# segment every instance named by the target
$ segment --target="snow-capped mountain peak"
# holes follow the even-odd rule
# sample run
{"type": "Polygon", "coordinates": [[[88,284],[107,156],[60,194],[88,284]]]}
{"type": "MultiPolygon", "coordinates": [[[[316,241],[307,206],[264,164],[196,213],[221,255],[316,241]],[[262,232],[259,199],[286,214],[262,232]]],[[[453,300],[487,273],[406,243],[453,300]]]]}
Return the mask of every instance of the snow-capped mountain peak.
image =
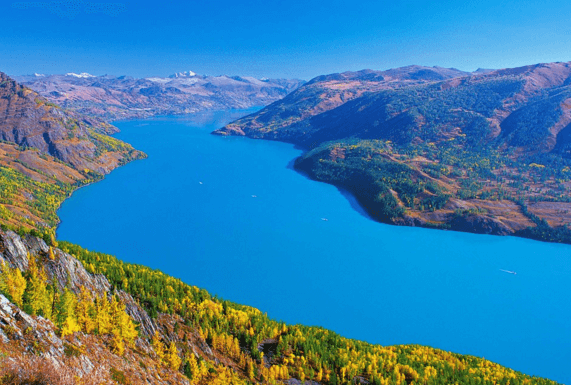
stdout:
{"type": "Polygon", "coordinates": [[[74,73],[66,73],[65,76],[71,76],[79,78],[92,78],[97,76],[95,76],[85,72],[83,73],[78,74],[74,73]]]}
{"type": "Polygon", "coordinates": [[[185,78],[192,77],[196,76],[196,73],[192,71],[188,70],[190,71],[179,72],[169,76],[169,78],[185,78]]]}

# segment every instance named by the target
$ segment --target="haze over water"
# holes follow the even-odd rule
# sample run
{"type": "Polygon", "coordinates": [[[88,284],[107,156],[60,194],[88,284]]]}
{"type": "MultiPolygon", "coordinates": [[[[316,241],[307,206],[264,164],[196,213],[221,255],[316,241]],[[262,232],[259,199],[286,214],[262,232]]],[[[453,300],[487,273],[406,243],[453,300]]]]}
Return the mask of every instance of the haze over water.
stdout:
{"type": "Polygon", "coordinates": [[[346,336],[386,345],[415,343],[483,357],[528,374],[571,384],[571,335],[570,318],[571,246],[545,243],[523,239],[384,225],[368,219],[347,194],[343,194],[333,186],[309,180],[288,166],[302,152],[289,144],[243,138],[212,136],[209,132],[250,111],[213,112],[185,118],[170,117],[116,123],[122,132],[116,136],[148,154],[148,159],[136,161],[114,171],[102,181],[79,190],[61,206],[58,238],[76,243],[88,249],[113,254],[123,260],[156,268],[226,299],[259,308],[273,318],[292,323],[323,326],[346,336]],[[518,272],[511,275],[500,269],[518,272]]]}

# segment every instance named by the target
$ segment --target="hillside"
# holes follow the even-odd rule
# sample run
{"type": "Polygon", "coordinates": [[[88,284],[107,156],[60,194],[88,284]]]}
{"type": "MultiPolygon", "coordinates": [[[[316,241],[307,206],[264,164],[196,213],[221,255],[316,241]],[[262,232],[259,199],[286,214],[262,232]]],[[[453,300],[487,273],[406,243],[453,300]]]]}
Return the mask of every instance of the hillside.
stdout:
{"type": "Polygon", "coordinates": [[[0,383],[19,384],[29,383],[86,384],[202,384],[295,383],[312,380],[314,384],[348,384],[357,382],[367,384],[436,384],[459,383],[502,384],[556,384],[551,381],[524,375],[483,359],[416,345],[382,347],[344,338],[322,328],[286,324],[272,320],[258,310],[215,298],[205,291],[143,266],[124,263],[111,256],[87,251],[67,243],[48,245],[42,239],[29,235],[20,236],[13,232],[0,230],[0,346],[3,354],[0,360],[0,383]]]}
{"type": "Polygon", "coordinates": [[[381,72],[365,71],[324,76],[313,79],[283,99],[254,114],[238,120],[215,132],[222,135],[246,135],[251,137],[291,142],[309,149],[294,165],[314,179],[338,185],[352,192],[374,219],[389,223],[505,235],[516,235],[549,241],[571,243],[571,233],[567,227],[571,220],[570,172],[571,94],[571,63],[552,63],[492,71],[478,71],[472,74],[437,68],[409,67],[381,72]]]}
{"type": "Polygon", "coordinates": [[[128,145],[107,135],[107,133],[117,132],[116,128],[97,119],[64,109],[50,102],[33,91],[19,84],[4,74],[0,72],[0,183],[2,187],[0,194],[0,223],[15,228],[24,227],[42,232],[54,228],[58,221],[55,212],[59,205],[74,189],[98,179],[115,168],[133,159],[141,158],[145,155],[128,145]]]}
{"type": "Polygon", "coordinates": [[[94,76],[89,74],[41,75],[23,76],[15,77],[18,81],[37,92],[52,102],[77,112],[110,120],[141,118],[158,115],[170,115],[187,114],[207,110],[241,109],[266,105],[280,99],[301,85],[304,81],[284,79],[258,79],[250,77],[228,76],[204,76],[189,72],[178,73],[166,78],[162,77],[136,78],[125,76],[94,76]]]}

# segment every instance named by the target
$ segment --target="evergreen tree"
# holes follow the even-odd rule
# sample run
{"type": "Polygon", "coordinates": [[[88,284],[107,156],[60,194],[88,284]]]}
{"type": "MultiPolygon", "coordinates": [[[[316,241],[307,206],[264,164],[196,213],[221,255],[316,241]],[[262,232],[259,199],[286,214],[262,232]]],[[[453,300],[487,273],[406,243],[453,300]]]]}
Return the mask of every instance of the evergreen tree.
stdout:
{"type": "Polygon", "coordinates": [[[60,327],[62,336],[73,334],[74,332],[81,331],[81,328],[77,320],[76,315],[77,299],[73,292],[67,288],[65,288],[63,293],[59,297],[55,305],[56,312],[54,315],[56,325],[60,327]]]}

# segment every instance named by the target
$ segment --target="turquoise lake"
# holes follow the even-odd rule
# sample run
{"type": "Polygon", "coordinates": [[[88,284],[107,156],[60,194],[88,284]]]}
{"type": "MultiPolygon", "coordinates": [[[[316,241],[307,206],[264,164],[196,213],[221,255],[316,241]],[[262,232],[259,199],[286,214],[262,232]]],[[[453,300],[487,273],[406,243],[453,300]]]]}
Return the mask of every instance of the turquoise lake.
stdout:
{"type": "Polygon", "coordinates": [[[71,241],[92,250],[113,254],[126,261],[151,266],[232,301],[257,307],[275,319],[329,328],[345,336],[382,344],[420,344],[487,358],[527,374],[547,377],[560,382],[571,383],[571,246],[538,242],[524,239],[385,225],[369,220],[350,196],[329,185],[312,181],[290,168],[292,162],[302,151],[289,144],[234,137],[228,138],[210,135],[211,131],[252,110],[200,114],[193,117],[169,117],[115,123],[123,131],[116,136],[148,154],[148,159],[136,161],[114,171],[102,181],[79,190],[61,206],[58,239],[71,241]],[[499,269],[517,271],[515,276],[499,269]]]}

